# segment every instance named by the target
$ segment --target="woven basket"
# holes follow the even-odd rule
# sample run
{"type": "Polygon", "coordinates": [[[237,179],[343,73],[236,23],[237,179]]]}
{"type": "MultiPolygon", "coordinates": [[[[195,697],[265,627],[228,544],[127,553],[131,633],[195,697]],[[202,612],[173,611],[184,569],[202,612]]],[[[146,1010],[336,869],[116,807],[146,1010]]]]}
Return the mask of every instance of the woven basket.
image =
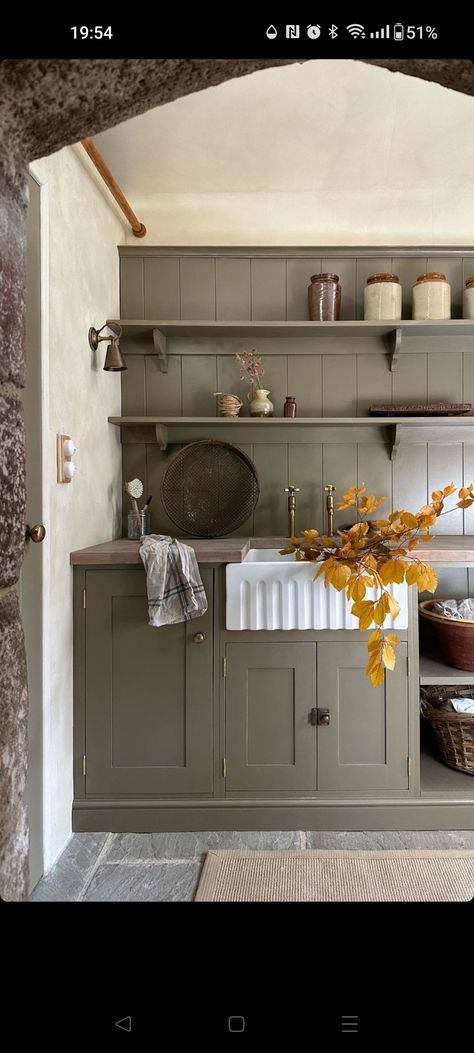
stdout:
{"type": "Polygon", "coordinates": [[[473,686],[464,688],[445,686],[427,686],[420,689],[420,701],[421,713],[431,726],[437,739],[438,744],[444,763],[449,767],[470,775],[474,775],[474,715],[439,710],[441,703],[450,698],[459,697],[471,697],[474,690],[473,686]]]}
{"type": "Polygon", "coordinates": [[[239,397],[233,394],[217,392],[213,394],[217,397],[217,412],[219,417],[237,417],[243,404],[239,397]]]}
{"type": "Polygon", "coordinates": [[[419,605],[420,615],[428,620],[437,638],[446,661],[450,666],[468,671],[474,671],[474,621],[460,618],[452,618],[432,611],[433,604],[440,599],[423,601],[419,605]]]}

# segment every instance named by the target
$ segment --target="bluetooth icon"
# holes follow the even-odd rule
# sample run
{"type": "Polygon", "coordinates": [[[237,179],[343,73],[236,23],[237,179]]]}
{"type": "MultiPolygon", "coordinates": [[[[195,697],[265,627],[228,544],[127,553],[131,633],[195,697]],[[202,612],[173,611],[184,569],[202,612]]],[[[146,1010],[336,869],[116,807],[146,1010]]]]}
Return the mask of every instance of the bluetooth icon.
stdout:
{"type": "Polygon", "coordinates": [[[329,34],[332,39],[335,39],[338,35],[338,28],[337,26],[333,24],[329,29],[329,34]]]}

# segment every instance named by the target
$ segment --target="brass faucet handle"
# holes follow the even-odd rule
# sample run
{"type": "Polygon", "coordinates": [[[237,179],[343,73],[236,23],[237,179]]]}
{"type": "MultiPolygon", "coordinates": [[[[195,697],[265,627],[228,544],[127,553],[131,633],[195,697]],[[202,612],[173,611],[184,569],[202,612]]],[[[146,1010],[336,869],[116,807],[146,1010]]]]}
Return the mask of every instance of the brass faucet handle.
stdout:
{"type": "Polygon", "coordinates": [[[300,488],[291,485],[287,487],[286,487],[284,491],[291,494],[300,492],[300,488]]]}
{"type": "Polygon", "coordinates": [[[329,484],[324,486],[324,490],[325,492],[330,494],[336,491],[336,487],[332,484],[329,484]]]}

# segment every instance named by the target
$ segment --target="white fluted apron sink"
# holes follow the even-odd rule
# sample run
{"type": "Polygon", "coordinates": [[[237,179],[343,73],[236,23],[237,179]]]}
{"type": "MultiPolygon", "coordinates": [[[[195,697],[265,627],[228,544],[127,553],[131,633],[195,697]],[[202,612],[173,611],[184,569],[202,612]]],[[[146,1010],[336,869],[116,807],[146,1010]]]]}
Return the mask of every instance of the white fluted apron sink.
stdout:
{"type": "MultiPolygon", "coordinates": [[[[332,587],[325,588],[323,579],[312,580],[318,566],[310,562],[296,561],[293,555],[282,556],[277,549],[251,549],[241,563],[226,564],[226,629],[234,630],[358,629],[358,620],[351,614],[352,600],[348,601],[344,592],[339,592],[332,587]]],[[[388,585],[388,591],[400,603],[400,611],[395,621],[389,614],[384,623],[384,629],[407,629],[408,621],[407,584],[403,583],[388,585]]],[[[365,599],[375,599],[377,595],[376,589],[367,589],[365,599]]]]}

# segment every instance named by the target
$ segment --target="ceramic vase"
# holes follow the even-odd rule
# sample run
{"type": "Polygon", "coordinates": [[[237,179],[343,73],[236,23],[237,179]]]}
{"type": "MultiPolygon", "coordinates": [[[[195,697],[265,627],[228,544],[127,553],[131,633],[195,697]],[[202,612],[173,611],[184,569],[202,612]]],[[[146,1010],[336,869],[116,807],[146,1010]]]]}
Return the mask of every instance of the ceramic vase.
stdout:
{"type": "Polygon", "coordinates": [[[249,407],[250,416],[255,417],[268,417],[273,416],[274,405],[268,397],[270,392],[265,389],[260,389],[252,389],[248,396],[250,402],[249,407]]]}

